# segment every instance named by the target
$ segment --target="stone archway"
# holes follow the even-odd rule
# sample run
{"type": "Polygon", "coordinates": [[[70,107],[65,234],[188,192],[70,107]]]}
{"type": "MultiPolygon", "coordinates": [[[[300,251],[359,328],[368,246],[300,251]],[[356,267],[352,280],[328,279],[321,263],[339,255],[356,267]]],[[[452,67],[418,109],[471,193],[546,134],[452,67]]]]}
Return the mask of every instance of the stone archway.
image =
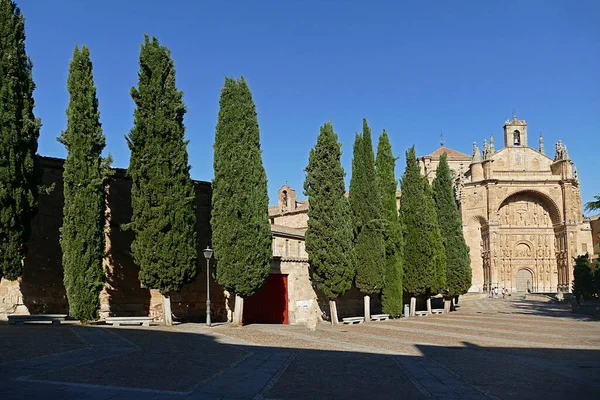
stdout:
{"type": "Polygon", "coordinates": [[[559,254],[557,250],[557,244],[562,234],[560,227],[560,216],[555,202],[542,193],[535,191],[521,191],[512,194],[503,200],[497,212],[499,225],[497,230],[498,238],[494,244],[494,256],[498,266],[493,283],[500,287],[507,287],[514,291],[527,291],[556,292],[558,285],[557,258],[559,254]]]}
{"type": "Polygon", "coordinates": [[[515,277],[515,284],[517,292],[528,292],[533,291],[533,274],[530,270],[526,268],[522,268],[517,271],[515,277]]]}

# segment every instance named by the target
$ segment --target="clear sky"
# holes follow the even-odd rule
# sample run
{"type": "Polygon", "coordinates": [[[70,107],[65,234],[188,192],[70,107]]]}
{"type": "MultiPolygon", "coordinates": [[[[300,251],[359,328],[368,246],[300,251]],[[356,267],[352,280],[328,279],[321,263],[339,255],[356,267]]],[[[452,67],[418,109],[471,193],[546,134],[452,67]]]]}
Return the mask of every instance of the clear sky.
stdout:
{"type": "Polygon", "coordinates": [[[321,125],[331,119],[342,143],[343,164],[349,180],[354,134],[361,129],[363,116],[369,120],[375,141],[384,127],[390,135],[394,152],[399,158],[396,170],[398,179],[404,169],[404,151],[414,143],[420,156],[439,148],[441,130],[447,146],[471,155],[473,141],[481,147],[483,139],[494,133],[497,148],[502,146],[502,126],[514,110],[529,123],[529,144],[536,148],[539,131],[543,131],[548,156],[553,156],[555,142],[562,138],[578,168],[584,203],[600,192],[599,156],[600,144],[600,1],[497,1],[292,1],[258,0],[218,1],[16,0],[26,18],[27,50],[34,63],[36,113],[42,120],[39,154],[64,158],[66,149],[55,139],[66,126],[68,65],[75,45],[85,44],[90,48],[107,147],[117,167],[127,168],[130,155],[124,137],[132,127],[134,105],[129,92],[137,83],[139,47],[146,32],[171,49],[176,66],[178,88],[184,92],[188,110],[185,119],[193,179],[212,180],[212,151],[220,90],[226,76],[246,76],[256,101],[271,204],[286,179],[302,199],[303,172],[321,125]]]}

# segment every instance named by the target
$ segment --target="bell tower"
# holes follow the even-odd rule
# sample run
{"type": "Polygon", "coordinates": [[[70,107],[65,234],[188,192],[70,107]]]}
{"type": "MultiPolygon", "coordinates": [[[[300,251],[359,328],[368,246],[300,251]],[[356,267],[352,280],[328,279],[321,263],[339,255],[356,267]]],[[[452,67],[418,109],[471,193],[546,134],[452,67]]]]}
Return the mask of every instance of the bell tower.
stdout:
{"type": "Polygon", "coordinates": [[[513,115],[513,120],[507,120],[504,125],[504,143],[505,147],[528,147],[527,134],[527,123],[523,120],[518,120],[516,115],[513,115]]]}

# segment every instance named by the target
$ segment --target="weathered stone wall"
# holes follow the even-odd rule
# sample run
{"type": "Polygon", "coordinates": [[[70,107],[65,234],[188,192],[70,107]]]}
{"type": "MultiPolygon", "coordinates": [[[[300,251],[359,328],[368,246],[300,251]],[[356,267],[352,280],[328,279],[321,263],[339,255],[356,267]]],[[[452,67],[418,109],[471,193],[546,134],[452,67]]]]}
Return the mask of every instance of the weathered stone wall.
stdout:
{"type": "Polygon", "coordinates": [[[308,225],[308,212],[303,210],[291,213],[287,213],[277,216],[271,217],[273,224],[281,225],[294,228],[306,228],[308,225]]]}
{"type": "Polygon", "coordinates": [[[286,258],[296,258],[307,259],[308,255],[305,249],[305,243],[304,239],[292,238],[288,238],[274,235],[273,240],[273,256],[276,256],[286,258]]]}
{"type": "MultiPolygon", "coordinates": [[[[41,197],[39,211],[32,224],[32,235],[28,243],[29,252],[25,260],[23,277],[18,281],[12,282],[3,279],[0,283],[0,316],[16,313],[68,313],[68,304],[63,283],[63,272],[59,239],[63,207],[62,164],[64,160],[42,157],[43,181],[45,185],[55,184],[54,190],[48,195],[41,197]]],[[[158,319],[162,318],[162,299],[159,291],[143,288],[138,278],[139,270],[129,252],[134,233],[122,229],[122,225],[131,221],[131,181],[125,177],[125,170],[117,170],[108,192],[108,228],[106,233],[107,251],[104,266],[107,279],[105,288],[101,294],[101,316],[150,315],[158,319]]],[[[206,295],[206,263],[201,250],[211,243],[210,216],[212,191],[209,182],[195,182],[196,192],[198,247],[198,276],[179,293],[171,294],[172,310],[177,319],[204,319],[206,295]]],[[[214,320],[226,320],[224,289],[213,280],[214,267],[211,263],[211,300],[214,320]]]]}
{"type": "Polygon", "coordinates": [[[4,279],[0,282],[0,317],[15,313],[23,314],[52,313],[67,313],[68,305],[63,280],[62,259],[59,238],[59,230],[62,225],[63,201],[62,170],[62,160],[44,158],[42,182],[44,186],[56,185],[51,193],[40,197],[40,208],[32,223],[32,234],[27,244],[28,254],[24,262],[24,274],[18,281],[11,282],[4,279]]]}
{"type": "Polygon", "coordinates": [[[600,253],[600,214],[591,219],[590,224],[591,230],[592,232],[593,250],[594,251],[590,250],[590,254],[595,254],[596,259],[600,253]]]}

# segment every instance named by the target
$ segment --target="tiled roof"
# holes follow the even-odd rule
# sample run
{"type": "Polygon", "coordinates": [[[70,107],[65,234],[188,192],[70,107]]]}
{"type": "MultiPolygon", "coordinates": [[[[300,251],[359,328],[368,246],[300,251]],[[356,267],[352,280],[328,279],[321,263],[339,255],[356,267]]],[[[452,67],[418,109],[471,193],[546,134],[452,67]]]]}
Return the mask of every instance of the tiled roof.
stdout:
{"type": "Polygon", "coordinates": [[[457,151],[446,147],[441,147],[439,148],[429,155],[429,157],[435,158],[439,158],[442,154],[446,153],[448,157],[448,159],[461,160],[471,160],[472,156],[457,151]]]}

